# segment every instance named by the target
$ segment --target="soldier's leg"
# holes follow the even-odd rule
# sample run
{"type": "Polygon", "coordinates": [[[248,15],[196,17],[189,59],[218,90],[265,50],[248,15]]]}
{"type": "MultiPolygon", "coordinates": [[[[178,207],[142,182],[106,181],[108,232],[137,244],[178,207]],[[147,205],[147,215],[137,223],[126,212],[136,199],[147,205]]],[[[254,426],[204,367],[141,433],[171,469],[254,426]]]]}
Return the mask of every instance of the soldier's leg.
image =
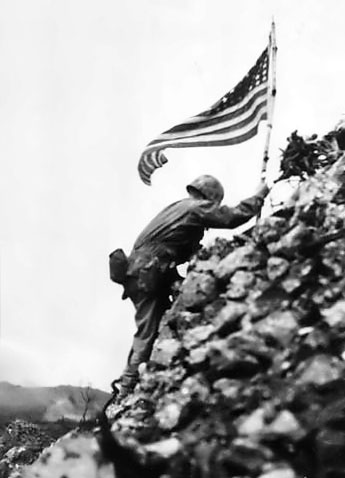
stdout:
{"type": "Polygon", "coordinates": [[[143,296],[138,300],[135,301],[136,313],[135,318],[137,330],[134,336],[133,343],[128,358],[128,362],[121,379],[121,395],[125,396],[129,392],[134,388],[138,378],[138,370],[140,363],[148,361],[150,357],[155,339],[156,339],[161,318],[169,304],[168,295],[160,295],[157,297],[143,296]]]}

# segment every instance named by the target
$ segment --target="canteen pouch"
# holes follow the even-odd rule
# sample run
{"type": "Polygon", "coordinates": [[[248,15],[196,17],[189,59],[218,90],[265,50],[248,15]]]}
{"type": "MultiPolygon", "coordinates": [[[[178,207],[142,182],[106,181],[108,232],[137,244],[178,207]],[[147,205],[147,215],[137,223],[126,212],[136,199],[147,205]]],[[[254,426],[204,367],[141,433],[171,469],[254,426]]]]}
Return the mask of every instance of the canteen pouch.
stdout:
{"type": "Polygon", "coordinates": [[[109,256],[109,261],[110,279],[114,282],[123,285],[126,279],[127,272],[128,266],[128,259],[122,248],[118,248],[112,252],[109,256]]]}

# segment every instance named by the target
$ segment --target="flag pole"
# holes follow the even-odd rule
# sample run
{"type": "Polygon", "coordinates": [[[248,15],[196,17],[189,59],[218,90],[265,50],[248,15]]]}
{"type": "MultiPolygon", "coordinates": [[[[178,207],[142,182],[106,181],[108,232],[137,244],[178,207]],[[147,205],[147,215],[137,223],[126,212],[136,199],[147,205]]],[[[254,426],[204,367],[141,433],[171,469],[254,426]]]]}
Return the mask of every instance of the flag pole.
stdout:
{"type": "MultiPolygon", "coordinates": [[[[276,57],[277,51],[275,31],[275,24],[274,19],[272,21],[271,30],[269,38],[269,82],[267,102],[267,125],[266,138],[261,171],[261,180],[266,182],[267,170],[267,165],[269,158],[269,148],[270,144],[271,134],[273,123],[273,115],[275,102],[276,90],[276,57]]],[[[257,220],[259,220],[261,216],[261,208],[257,216],[257,220]]]]}
{"type": "Polygon", "coordinates": [[[273,19],[272,21],[271,30],[269,38],[269,83],[267,103],[267,125],[266,140],[265,145],[262,165],[261,172],[261,178],[264,182],[266,179],[267,163],[269,159],[269,150],[273,120],[273,115],[275,102],[276,90],[276,57],[277,51],[275,31],[275,23],[273,19]]]}

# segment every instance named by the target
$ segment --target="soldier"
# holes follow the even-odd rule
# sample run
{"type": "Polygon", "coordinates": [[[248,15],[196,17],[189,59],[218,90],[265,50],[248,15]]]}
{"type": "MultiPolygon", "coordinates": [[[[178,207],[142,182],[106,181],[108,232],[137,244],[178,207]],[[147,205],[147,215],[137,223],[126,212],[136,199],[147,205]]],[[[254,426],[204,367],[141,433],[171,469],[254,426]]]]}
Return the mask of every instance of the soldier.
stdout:
{"type": "Polygon", "coordinates": [[[186,262],[198,251],[205,229],[212,228],[235,228],[248,221],[260,211],[265,197],[269,191],[267,185],[261,182],[255,195],[241,202],[236,207],[220,206],[224,196],[224,188],[217,179],[209,175],[202,175],[186,186],[189,197],[176,202],[163,209],[147,226],[141,233],[137,239],[128,260],[128,265],[123,283],[124,289],[123,298],[129,297],[135,306],[136,312],[135,319],[137,328],[129,355],[127,365],[120,380],[121,387],[117,402],[123,399],[134,387],[138,378],[138,368],[140,364],[149,360],[154,342],[156,338],[161,317],[170,304],[169,299],[171,292],[171,286],[179,277],[176,266],[186,262]]]}

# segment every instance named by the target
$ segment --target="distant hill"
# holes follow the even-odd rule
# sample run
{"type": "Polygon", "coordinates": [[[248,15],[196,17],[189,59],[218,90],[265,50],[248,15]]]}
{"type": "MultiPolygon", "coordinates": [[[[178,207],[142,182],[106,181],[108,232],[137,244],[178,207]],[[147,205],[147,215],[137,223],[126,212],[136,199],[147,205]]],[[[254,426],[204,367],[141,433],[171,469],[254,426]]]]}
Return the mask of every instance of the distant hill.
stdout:
{"type": "Polygon", "coordinates": [[[107,393],[97,389],[64,385],[53,387],[25,387],[11,384],[7,382],[0,382],[0,426],[5,424],[17,418],[23,419],[33,422],[47,421],[51,422],[56,421],[62,418],[75,421],[79,421],[83,415],[86,407],[86,402],[89,398],[87,418],[92,418],[100,409],[109,397],[107,393]]]}

